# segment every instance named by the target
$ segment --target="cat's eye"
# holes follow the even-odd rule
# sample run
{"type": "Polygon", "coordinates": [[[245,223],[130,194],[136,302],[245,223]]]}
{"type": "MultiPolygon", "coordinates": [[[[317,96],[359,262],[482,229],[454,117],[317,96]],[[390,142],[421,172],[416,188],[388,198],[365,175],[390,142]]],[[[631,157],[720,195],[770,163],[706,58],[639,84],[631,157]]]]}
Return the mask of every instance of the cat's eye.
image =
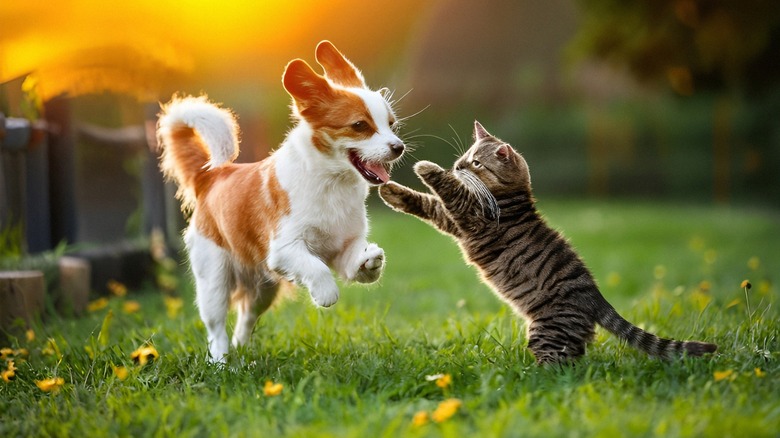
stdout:
{"type": "Polygon", "coordinates": [[[473,160],[471,163],[471,164],[474,168],[478,168],[482,167],[482,166],[481,162],[477,160],[473,160]]]}
{"type": "Polygon", "coordinates": [[[352,129],[358,132],[362,132],[368,130],[369,128],[369,124],[365,121],[361,120],[356,122],[351,125],[352,129]]]}

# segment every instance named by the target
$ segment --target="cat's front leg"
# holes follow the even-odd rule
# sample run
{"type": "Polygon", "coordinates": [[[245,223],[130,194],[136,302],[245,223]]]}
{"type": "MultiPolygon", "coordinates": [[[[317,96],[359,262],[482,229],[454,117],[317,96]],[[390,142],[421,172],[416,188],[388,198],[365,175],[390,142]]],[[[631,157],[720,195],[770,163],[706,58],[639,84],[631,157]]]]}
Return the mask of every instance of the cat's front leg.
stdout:
{"type": "Polygon", "coordinates": [[[436,197],[427,193],[421,193],[396,183],[392,182],[388,182],[379,188],[379,195],[386,204],[395,210],[410,214],[429,222],[442,231],[449,234],[457,236],[459,232],[458,228],[452,220],[447,214],[441,201],[436,197]]]}
{"type": "Polygon", "coordinates": [[[438,165],[428,161],[419,161],[414,166],[414,171],[427,187],[441,199],[446,202],[464,191],[461,187],[462,183],[450,172],[442,168],[438,165]]]}

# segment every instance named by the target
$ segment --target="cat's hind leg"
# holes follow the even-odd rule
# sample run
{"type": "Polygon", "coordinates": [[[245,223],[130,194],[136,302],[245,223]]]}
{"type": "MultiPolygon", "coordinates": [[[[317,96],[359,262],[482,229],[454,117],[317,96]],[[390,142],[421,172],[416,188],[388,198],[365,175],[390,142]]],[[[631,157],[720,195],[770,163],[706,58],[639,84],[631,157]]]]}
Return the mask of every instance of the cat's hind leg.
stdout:
{"type": "Polygon", "coordinates": [[[589,322],[584,318],[543,318],[531,322],[528,329],[528,347],[535,356],[537,364],[543,365],[564,363],[572,361],[585,354],[587,344],[593,337],[595,332],[593,323],[589,322]]]}

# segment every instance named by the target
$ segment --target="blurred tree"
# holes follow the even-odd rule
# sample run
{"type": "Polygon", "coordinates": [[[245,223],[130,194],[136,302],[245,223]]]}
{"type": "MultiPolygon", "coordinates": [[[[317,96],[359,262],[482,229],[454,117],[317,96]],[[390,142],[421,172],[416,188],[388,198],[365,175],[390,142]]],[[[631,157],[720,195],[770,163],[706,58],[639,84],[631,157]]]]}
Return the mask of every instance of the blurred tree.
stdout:
{"type": "Polygon", "coordinates": [[[678,94],[688,96],[697,91],[740,91],[757,92],[780,85],[780,5],[774,0],[642,0],[635,1],[615,0],[576,0],[582,11],[582,23],[570,49],[575,58],[593,57],[605,60],[614,65],[627,68],[632,75],[643,82],[663,80],[678,94]]]}

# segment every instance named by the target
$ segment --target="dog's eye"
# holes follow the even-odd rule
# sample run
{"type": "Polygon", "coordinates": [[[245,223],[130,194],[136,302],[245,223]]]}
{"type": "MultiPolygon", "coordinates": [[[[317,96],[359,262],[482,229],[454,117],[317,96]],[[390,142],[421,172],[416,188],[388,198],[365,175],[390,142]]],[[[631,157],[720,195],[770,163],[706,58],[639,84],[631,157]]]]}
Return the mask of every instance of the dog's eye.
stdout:
{"type": "Polygon", "coordinates": [[[358,132],[362,132],[367,130],[369,127],[368,123],[365,121],[361,120],[361,121],[356,122],[351,125],[352,129],[358,132]]]}
{"type": "Polygon", "coordinates": [[[482,167],[482,166],[481,162],[477,160],[473,160],[471,163],[471,164],[474,168],[478,168],[482,167]]]}
{"type": "Polygon", "coordinates": [[[396,121],[394,120],[390,120],[389,122],[389,126],[392,130],[393,129],[396,127],[396,121]]]}

